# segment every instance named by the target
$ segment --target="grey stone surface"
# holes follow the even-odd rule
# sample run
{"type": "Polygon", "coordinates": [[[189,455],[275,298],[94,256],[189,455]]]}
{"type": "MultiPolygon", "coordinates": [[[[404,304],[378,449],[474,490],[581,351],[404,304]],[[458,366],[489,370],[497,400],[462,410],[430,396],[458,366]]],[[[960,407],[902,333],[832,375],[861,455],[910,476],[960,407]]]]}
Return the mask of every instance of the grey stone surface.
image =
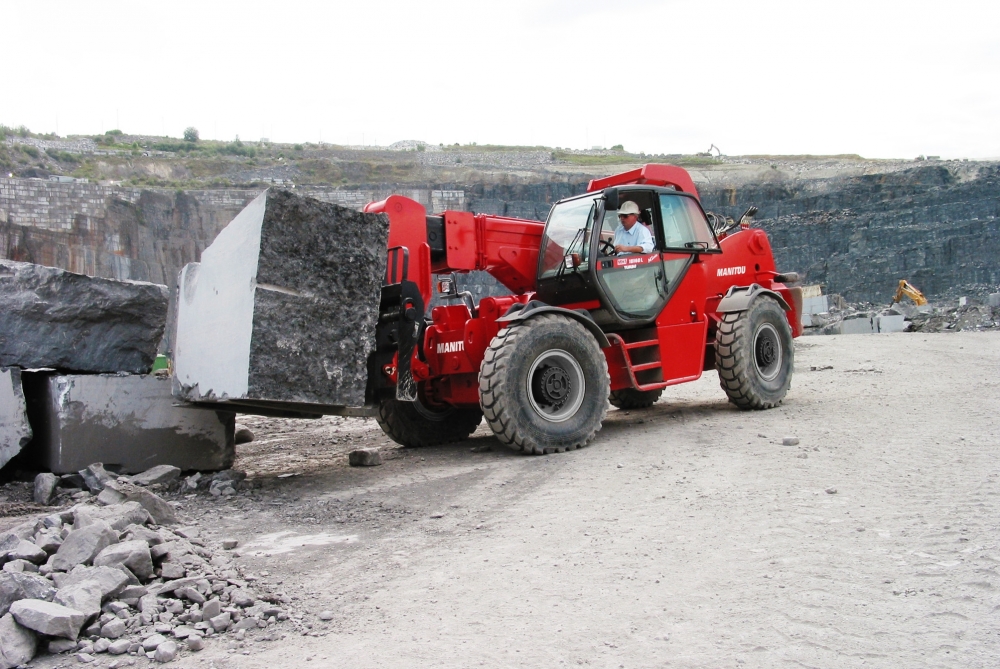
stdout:
{"type": "Polygon", "coordinates": [[[142,485],[146,486],[158,483],[166,483],[178,479],[182,470],[177,467],[170,465],[157,465],[145,471],[131,477],[131,482],[138,485],[142,485]]]}
{"type": "Polygon", "coordinates": [[[201,651],[204,647],[204,641],[201,635],[196,634],[192,634],[187,637],[186,641],[188,649],[192,651],[201,651]]]}
{"type": "Polygon", "coordinates": [[[1000,306],[1000,293],[992,293],[988,295],[987,302],[989,306],[995,308],[1000,306]]]}
{"type": "Polygon", "coordinates": [[[81,612],[55,603],[32,599],[26,599],[15,602],[11,606],[10,612],[19,624],[42,634],[70,639],[76,639],[85,621],[85,615],[81,612]]]}
{"type": "Polygon", "coordinates": [[[48,579],[33,573],[0,571],[0,615],[4,615],[9,611],[10,607],[14,602],[24,599],[35,599],[49,601],[55,596],[56,590],[48,579]]]}
{"type": "Polygon", "coordinates": [[[78,566],[68,573],[56,579],[57,584],[60,589],[79,583],[90,581],[96,581],[101,586],[102,600],[115,597],[124,592],[128,586],[129,579],[121,570],[112,567],[104,566],[93,567],[89,566],[78,566]]]}
{"type": "Polygon", "coordinates": [[[103,507],[98,507],[82,504],[74,507],[73,522],[75,528],[82,528],[99,521],[105,522],[113,529],[120,532],[130,525],[135,524],[144,524],[149,518],[149,514],[138,501],[126,501],[121,503],[103,507]]]}
{"type": "Polygon", "coordinates": [[[93,560],[94,566],[107,566],[119,564],[123,564],[141,581],[153,576],[153,566],[148,544],[143,540],[132,540],[111,545],[102,550],[93,560]]]}
{"type": "Polygon", "coordinates": [[[117,618],[102,626],[101,631],[101,636],[108,639],[117,639],[123,635],[127,629],[125,621],[121,619],[117,618]]]}
{"type": "Polygon", "coordinates": [[[376,466],[382,464],[382,458],[378,449],[370,448],[372,449],[358,449],[354,450],[349,453],[349,466],[376,466]]]}
{"type": "Polygon", "coordinates": [[[127,653],[132,643],[129,639],[122,639],[111,643],[108,649],[108,653],[112,655],[121,655],[127,653]]]}
{"type": "Polygon", "coordinates": [[[177,517],[173,507],[162,498],[140,486],[126,485],[121,487],[127,501],[138,503],[146,510],[153,522],[159,525],[171,525],[177,523],[177,517]]]}
{"type": "MultiPolygon", "coordinates": [[[[25,400],[22,389],[20,370],[15,368],[7,369],[0,367],[0,468],[21,451],[32,440],[32,430],[29,423],[25,400]]],[[[0,306],[0,314],[4,313],[0,306]]]]}
{"type": "Polygon", "coordinates": [[[157,662],[164,663],[171,662],[176,658],[178,649],[176,641],[167,640],[157,646],[154,654],[154,658],[157,662]]]}
{"type": "Polygon", "coordinates": [[[233,441],[235,413],[178,407],[171,393],[171,381],[151,375],[57,375],[28,371],[23,376],[29,414],[36,433],[30,451],[40,467],[56,473],[74,472],[98,461],[126,474],[143,472],[156,465],[170,465],[184,469],[217,470],[231,466],[235,453],[233,441]]]}
{"type": "Polygon", "coordinates": [[[53,639],[48,642],[47,649],[49,653],[53,654],[62,653],[74,650],[77,648],[78,644],[75,640],[65,639],[53,639]]]}
{"type": "Polygon", "coordinates": [[[37,648],[37,636],[31,631],[18,624],[10,613],[0,616],[0,669],[10,669],[29,662],[35,655],[37,648]]]}
{"type": "Polygon", "coordinates": [[[113,478],[111,474],[105,469],[102,462],[93,462],[77,472],[84,481],[85,487],[91,492],[96,494],[104,490],[105,483],[113,478]]]}
{"type": "Polygon", "coordinates": [[[0,322],[0,366],[17,366],[23,368],[51,368],[75,372],[116,372],[147,373],[150,369],[165,328],[169,294],[166,286],[142,282],[120,281],[90,277],[40,265],[0,260],[0,312],[5,316],[0,322]]]}
{"type": "Polygon", "coordinates": [[[873,334],[875,330],[871,317],[862,317],[860,318],[846,319],[841,322],[837,331],[838,334],[873,334]]]}
{"type": "Polygon", "coordinates": [[[905,331],[907,326],[905,316],[901,315],[891,314],[888,315],[884,314],[879,316],[875,319],[875,323],[878,333],[886,333],[901,332],[905,331]]]}
{"type": "Polygon", "coordinates": [[[87,580],[62,587],[58,590],[52,601],[83,613],[88,621],[100,614],[103,594],[101,583],[95,580],[87,580]]]}
{"type": "Polygon", "coordinates": [[[221,600],[214,598],[205,603],[202,609],[202,614],[203,620],[210,620],[221,614],[221,600]]]}
{"type": "Polygon", "coordinates": [[[45,506],[51,505],[54,499],[59,480],[57,476],[51,473],[45,472],[37,475],[34,482],[33,497],[35,503],[45,506]]]}
{"type": "Polygon", "coordinates": [[[27,540],[21,540],[16,548],[8,553],[8,559],[13,560],[23,560],[37,565],[45,563],[48,557],[44,551],[31,541],[27,540]]]}
{"type": "Polygon", "coordinates": [[[106,547],[118,541],[117,532],[104,521],[98,520],[87,526],[69,533],[51,561],[53,568],[62,571],[67,571],[80,564],[87,564],[106,547]]]}
{"type": "Polygon", "coordinates": [[[203,253],[201,263],[186,266],[180,273],[174,337],[175,396],[192,401],[251,400],[341,406],[363,405],[369,355],[373,350],[380,290],[385,270],[388,227],[385,216],[365,214],[283,191],[269,190],[253,201],[226,227],[203,253]]]}

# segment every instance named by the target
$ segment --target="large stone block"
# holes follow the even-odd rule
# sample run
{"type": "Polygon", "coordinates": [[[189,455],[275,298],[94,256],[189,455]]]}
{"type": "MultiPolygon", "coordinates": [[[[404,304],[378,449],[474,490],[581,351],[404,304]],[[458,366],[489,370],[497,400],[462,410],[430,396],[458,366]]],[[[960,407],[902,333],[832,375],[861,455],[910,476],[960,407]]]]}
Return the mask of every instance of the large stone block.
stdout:
{"type": "MultiPolygon", "coordinates": [[[[20,370],[16,368],[6,369],[0,368],[0,468],[12,458],[17,455],[32,438],[32,432],[28,419],[22,387],[20,370]]],[[[5,320],[5,315],[0,321],[5,320]]]]}
{"type": "Polygon", "coordinates": [[[120,473],[138,473],[157,465],[172,465],[181,469],[216,470],[231,467],[235,454],[234,441],[235,413],[179,407],[171,394],[171,381],[150,375],[56,375],[38,372],[26,372],[22,374],[29,414],[35,433],[30,449],[31,456],[39,466],[56,473],[68,473],[83,469],[92,463],[100,462],[120,473]]]}
{"type": "Polygon", "coordinates": [[[0,260],[0,311],[4,316],[0,321],[0,366],[15,366],[23,368],[51,368],[74,372],[116,372],[149,373],[165,328],[169,294],[166,286],[144,282],[120,281],[91,277],[41,265],[0,260]]]}
{"type": "Polygon", "coordinates": [[[272,188],[254,200],[218,236],[202,254],[201,264],[189,264],[180,272],[173,341],[175,396],[190,401],[229,401],[357,407],[364,405],[368,356],[374,351],[380,292],[385,273],[388,225],[385,215],[366,214],[272,188]]]}

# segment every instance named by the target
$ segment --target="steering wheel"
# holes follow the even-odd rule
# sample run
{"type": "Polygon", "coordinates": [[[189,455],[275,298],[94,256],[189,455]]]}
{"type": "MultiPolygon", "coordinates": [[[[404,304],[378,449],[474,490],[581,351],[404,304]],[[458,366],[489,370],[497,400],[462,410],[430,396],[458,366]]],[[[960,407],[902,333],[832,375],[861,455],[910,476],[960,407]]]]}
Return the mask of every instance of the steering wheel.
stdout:
{"type": "Polygon", "coordinates": [[[599,246],[599,253],[610,256],[613,255],[618,255],[614,245],[612,240],[606,239],[601,239],[599,246]]]}

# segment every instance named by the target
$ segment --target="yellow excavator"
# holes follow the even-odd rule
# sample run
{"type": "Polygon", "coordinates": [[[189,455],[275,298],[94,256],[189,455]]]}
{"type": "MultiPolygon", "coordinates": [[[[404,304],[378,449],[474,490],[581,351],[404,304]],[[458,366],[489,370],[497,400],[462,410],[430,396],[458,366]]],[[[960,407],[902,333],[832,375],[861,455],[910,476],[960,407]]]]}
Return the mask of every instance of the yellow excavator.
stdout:
{"type": "Polygon", "coordinates": [[[895,304],[901,302],[904,296],[908,297],[913,301],[916,306],[926,306],[928,302],[923,293],[911,284],[906,279],[900,279],[895,295],[891,304],[895,304]]]}

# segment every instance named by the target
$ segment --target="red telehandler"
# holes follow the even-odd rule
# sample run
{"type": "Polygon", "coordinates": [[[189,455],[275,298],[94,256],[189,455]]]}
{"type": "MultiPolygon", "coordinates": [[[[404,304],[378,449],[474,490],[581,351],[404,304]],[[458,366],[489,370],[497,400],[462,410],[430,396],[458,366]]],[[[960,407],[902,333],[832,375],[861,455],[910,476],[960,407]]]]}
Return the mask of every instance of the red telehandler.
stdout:
{"type": "Polygon", "coordinates": [[[591,182],[586,193],[556,202],[545,222],[453,211],[429,215],[421,204],[397,194],[364,209],[389,216],[388,274],[381,295],[375,353],[370,357],[367,402],[378,406],[378,423],[392,440],[410,447],[464,440],[484,418],[502,443],[526,453],[544,454],[584,447],[600,429],[610,404],[623,409],[651,406],[667,386],[695,380],[714,366],[729,400],[742,409],[768,409],[780,403],[790,387],[793,368],[793,338],[800,335],[801,294],[795,273],[778,273],[766,233],[748,226],[754,207],[736,224],[705,213],[690,175],[680,167],[654,164],[591,182]],[[617,254],[613,242],[619,207],[634,201],[656,245],[651,253],[617,254]],[[514,294],[475,301],[468,292],[458,293],[454,273],[486,271],[514,294]],[[435,287],[446,303],[425,313],[435,287]]]}

